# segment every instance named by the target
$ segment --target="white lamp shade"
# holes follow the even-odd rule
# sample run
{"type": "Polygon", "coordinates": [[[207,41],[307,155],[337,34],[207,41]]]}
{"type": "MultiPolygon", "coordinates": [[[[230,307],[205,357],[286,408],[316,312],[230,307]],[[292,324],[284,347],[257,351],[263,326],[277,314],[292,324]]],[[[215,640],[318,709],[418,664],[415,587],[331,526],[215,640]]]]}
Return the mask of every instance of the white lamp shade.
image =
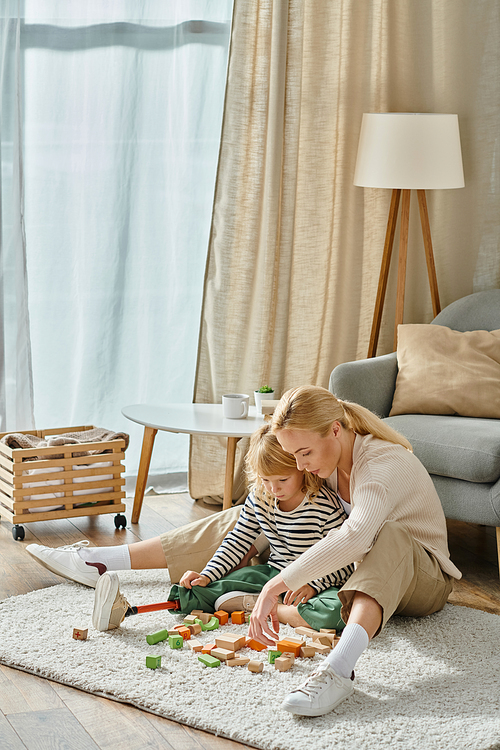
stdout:
{"type": "Polygon", "coordinates": [[[354,185],[366,187],[411,189],[443,189],[464,187],[464,179],[458,121],[457,114],[411,113],[364,113],[362,122],[354,180],[354,185]]]}

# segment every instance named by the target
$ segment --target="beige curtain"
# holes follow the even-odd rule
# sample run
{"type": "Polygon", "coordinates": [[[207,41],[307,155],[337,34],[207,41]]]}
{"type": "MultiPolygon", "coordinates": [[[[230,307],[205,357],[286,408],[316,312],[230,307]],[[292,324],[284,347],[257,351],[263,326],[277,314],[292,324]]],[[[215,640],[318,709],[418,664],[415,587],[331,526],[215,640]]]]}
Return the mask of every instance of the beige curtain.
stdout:
{"type": "MultiPolygon", "coordinates": [[[[500,83],[500,3],[496,0],[259,0],[235,0],[232,36],[221,147],[207,265],[194,402],[220,402],[223,392],[238,391],[249,393],[263,384],[271,384],[279,394],[290,387],[308,382],[327,386],[331,370],[339,362],[366,357],[391,191],[353,187],[353,177],[362,112],[404,111],[458,113],[461,131],[466,189],[428,192],[429,212],[442,307],[473,291],[500,285],[498,226],[500,195],[500,83]]],[[[416,197],[412,197],[405,322],[429,322],[432,312],[416,197]]],[[[207,438],[193,438],[190,459],[190,492],[193,497],[221,494],[224,480],[225,442],[207,438]]],[[[378,354],[392,349],[395,303],[396,256],[393,258],[378,354]]],[[[240,445],[234,497],[245,492],[240,470],[246,445],[240,445]]]]}

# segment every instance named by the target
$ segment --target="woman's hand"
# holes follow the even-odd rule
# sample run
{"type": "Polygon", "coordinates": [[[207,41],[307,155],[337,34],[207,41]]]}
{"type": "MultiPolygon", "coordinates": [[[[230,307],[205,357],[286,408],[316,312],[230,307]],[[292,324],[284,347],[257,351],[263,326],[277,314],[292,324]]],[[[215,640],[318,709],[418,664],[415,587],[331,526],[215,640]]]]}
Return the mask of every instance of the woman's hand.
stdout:
{"type": "Polygon", "coordinates": [[[205,587],[210,583],[210,579],[206,576],[200,576],[200,574],[194,571],[187,571],[180,580],[179,585],[184,587],[190,589],[194,586],[200,586],[205,587]]]}
{"type": "Polygon", "coordinates": [[[276,641],[279,640],[279,622],[277,614],[278,595],[288,588],[279,574],[276,577],[269,581],[263,588],[252,611],[249,630],[249,637],[267,646],[274,646],[276,641]],[[269,626],[268,617],[271,617],[271,627],[269,626]]]}
{"type": "Polygon", "coordinates": [[[292,592],[289,589],[283,599],[283,603],[286,605],[291,605],[296,606],[301,603],[305,603],[317,593],[310,584],[306,584],[297,590],[292,592]]]}

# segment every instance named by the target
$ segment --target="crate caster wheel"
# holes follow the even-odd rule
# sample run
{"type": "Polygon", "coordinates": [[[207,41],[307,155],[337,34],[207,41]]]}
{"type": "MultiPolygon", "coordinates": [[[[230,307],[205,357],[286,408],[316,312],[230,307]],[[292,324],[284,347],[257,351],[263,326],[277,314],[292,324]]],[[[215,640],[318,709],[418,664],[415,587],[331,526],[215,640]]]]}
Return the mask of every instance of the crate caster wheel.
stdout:
{"type": "Polygon", "coordinates": [[[23,540],[25,537],[25,530],[23,526],[18,524],[15,524],[12,529],[12,533],[14,540],[23,540]]]}
{"type": "Polygon", "coordinates": [[[127,523],[125,515],[121,514],[117,514],[114,518],[114,522],[116,529],[122,528],[126,529],[126,523],[127,523]]]}

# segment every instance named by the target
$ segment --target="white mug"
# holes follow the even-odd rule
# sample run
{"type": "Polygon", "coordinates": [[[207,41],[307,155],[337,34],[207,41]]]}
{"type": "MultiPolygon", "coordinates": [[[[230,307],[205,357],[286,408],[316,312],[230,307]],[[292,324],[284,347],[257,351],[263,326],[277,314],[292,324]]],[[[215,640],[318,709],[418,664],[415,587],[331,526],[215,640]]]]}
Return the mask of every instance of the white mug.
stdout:
{"type": "Polygon", "coordinates": [[[224,418],[237,419],[245,418],[248,416],[249,402],[249,395],[238,393],[234,393],[222,395],[223,413],[224,418]]]}

